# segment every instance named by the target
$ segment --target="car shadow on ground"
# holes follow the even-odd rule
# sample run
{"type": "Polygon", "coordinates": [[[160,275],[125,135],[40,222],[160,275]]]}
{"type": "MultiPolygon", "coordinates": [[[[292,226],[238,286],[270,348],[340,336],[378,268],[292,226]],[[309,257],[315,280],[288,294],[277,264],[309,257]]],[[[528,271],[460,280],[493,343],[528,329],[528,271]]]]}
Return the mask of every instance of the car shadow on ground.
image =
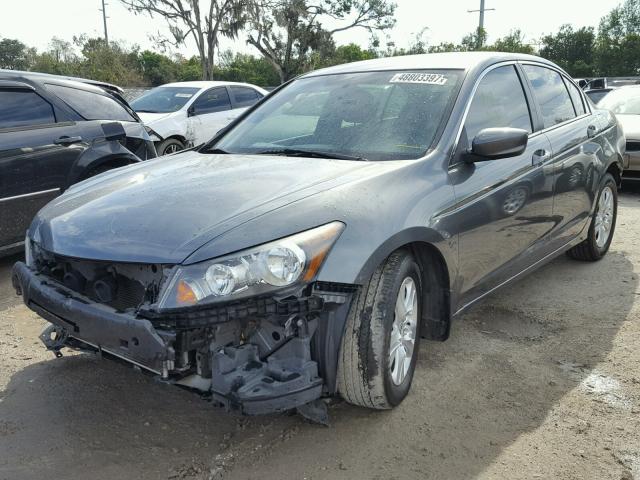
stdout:
{"type": "Polygon", "coordinates": [[[192,393],[156,381],[124,366],[85,355],[72,355],[31,364],[13,375],[6,390],[0,394],[0,479],[44,478],[53,474],[61,478],[222,478],[258,478],[474,478],[490,465],[500,453],[522,435],[539,427],[562,397],[579,386],[598,364],[606,361],[616,335],[633,306],[638,280],[627,254],[614,249],[601,263],[581,263],[560,257],[523,280],[490,296],[455,322],[451,339],[445,343],[423,342],[411,396],[394,411],[369,411],[338,402],[330,408],[332,426],[325,428],[303,422],[299,416],[281,415],[247,418],[215,408],[192,393]]]}

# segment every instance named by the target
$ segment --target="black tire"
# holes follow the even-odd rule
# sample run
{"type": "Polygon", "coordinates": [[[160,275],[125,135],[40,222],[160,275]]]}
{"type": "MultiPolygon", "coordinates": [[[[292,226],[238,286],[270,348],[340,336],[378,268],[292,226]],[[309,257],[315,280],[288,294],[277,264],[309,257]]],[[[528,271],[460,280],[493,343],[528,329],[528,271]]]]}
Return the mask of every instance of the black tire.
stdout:
{"type": "Polygon", "coordinates": [[[584,261],[597,261],[604,257],[609,249],[615,230],[617,215],[618,198],[617,195],[617,186],[615,180],[611,174],[607,173],[601,182],[596,201],[596,205],[593,218],[589,228],[587,239],[571,249],[567,251],[567,255],[574,259],[584,261]],[[611,193],[613,201],[613,212],[609,234],[605,243],[601,246],[598,245],[596,231],[596,220],[603,191],[608,188],[611,193]]]}
{"type": "Polygon", "coordinates": [[[158,156],[161,156],[178,152],[185,149],[184,143],[177,139],[173,138],[169,138],[161,142],[156,145],[156,149],[158,156]]]}
{"type": "Polygon", "coordinates": [[[402,402],[409,391],[417,360],[420,334],[422,283],[419,267],[409,252],[399,251],[392,254],[374,273],[368,284],[364,285],[354,299],[349,312],[343,337],[338,365],[338,391],[347,402],[359,406],[375,409],[390,409],[402,402]],[[400,288],[407,277],[413,279],[417,292],[417,313],[415,331],[415,341],[408,371],[402,382],[396,385],[392,379],[389,353],[397,297],[401,294],[400,288]]]}

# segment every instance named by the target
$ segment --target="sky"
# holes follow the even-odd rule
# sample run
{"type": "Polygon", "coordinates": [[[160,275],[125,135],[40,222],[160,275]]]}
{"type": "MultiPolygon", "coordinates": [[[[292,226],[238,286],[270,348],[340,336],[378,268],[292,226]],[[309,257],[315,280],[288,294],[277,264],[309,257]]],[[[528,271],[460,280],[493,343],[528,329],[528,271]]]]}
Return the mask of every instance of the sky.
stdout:
{"type": "MultiPolygon", "coordinates": [[[[84,33],[90,36],[103,36],[101,0],[0,0],[0,5],[10,3],[12,7],[4,9],[0,19],[0,38],[16,38],[29,45],[44,51],[53,35],[69,41],[75,35],[84,33]]],[[[601,17],[619,4],[621,0],[535,0],[486,0],[486,8],[496,8],[486,12],[485,28],[489,36],[489,41],[507,34],[514,28],[521,28],[527,42],[534,44],[542,35],[556,32],[562,24],[568,23],[578,27],[585,26],[597,26],[601,17]]],[[[426,28],[423,38],[430,44],[445,42],[459,42],[464,35],[474,30],[478,23],[478,14],[466,11],[479,8],[480,0],[396,0],[396,27],[386,34],[399,47],[407,47],[419,32],[426,28]]],[[[150,35],[168,32],[163,19],[131,14],[118,0],[107,0],[109,38],[146,48],[154,49],[150,35]]],[[[335,38],[338,44],[354,42],[366,47],[369,43],[369,36],[363,29],[356,29],[338,34],[335,38]]],[[[221,47],[249,53],[255,53],[242,37],[234,41],[224,40],[221,47]]],[[[174,51],[188,57],[196,53],[194,45],[190,43],[174,51]]]]}

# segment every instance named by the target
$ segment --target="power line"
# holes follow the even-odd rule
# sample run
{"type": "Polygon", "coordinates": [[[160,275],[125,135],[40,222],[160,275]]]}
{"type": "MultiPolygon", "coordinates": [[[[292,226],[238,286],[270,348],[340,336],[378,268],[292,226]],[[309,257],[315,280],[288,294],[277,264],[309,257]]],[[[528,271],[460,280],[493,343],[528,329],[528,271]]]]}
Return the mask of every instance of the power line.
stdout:
{"type": "Polygon", "coordinates": [[[106,10],[105,6],[108,5],[105,1],[106,0],[102,0],[102,9],[99,9],[101,12],[102,10],[104,29],[104,34],[105,42],[108,47],[109,44],[108,34],[107,23],[107,19],[106,10]]]}

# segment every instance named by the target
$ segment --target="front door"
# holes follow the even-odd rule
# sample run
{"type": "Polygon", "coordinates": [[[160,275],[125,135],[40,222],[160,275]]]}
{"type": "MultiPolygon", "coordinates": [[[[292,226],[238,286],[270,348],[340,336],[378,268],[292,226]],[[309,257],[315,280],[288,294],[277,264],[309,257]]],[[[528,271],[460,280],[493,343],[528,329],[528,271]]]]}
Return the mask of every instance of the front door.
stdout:
{"type": "Polygon", "coordinates": [[[188,130],[188,140],[192,141],[193,145],[198,145],[212,139],[218,131],[224,127],[233,119],[232,114],[230,98],[226,87],[214,87],[200,94],[189,109],[188,130]]]}
{"type": "Polygon", "coordinates": [[[33,90],[26,89],[0,89],[0,252],[11,248],[24,239],[25,232],[34,216],[46,203],[59,194],[66,184],[68,174],[71,167],[85,147],[81,145],[81,139],[73,136],[77,134],[72,122],[56,123],[53,107],[33,90]]]}
{"type": "Polygon", "coordinates": [[[519,72],[514,65],[504,65],[491,70],[483,77],[473,97],[449,173],[456,197],[455,224],[459,225],[459,265],[462,282],[459,287],[463,305],[472,301],[525,268],[527,264],[544,255],[544,239],[553,226],[553,176],[547,165],[551,158],[549,141],[545,135],[533,133],[532,116],[519,72]],[[529,132],[528,146],[522,154],[508,158],[470,163],[464,160],[474,138],[484,128],[518,127],[529,132]]]}

